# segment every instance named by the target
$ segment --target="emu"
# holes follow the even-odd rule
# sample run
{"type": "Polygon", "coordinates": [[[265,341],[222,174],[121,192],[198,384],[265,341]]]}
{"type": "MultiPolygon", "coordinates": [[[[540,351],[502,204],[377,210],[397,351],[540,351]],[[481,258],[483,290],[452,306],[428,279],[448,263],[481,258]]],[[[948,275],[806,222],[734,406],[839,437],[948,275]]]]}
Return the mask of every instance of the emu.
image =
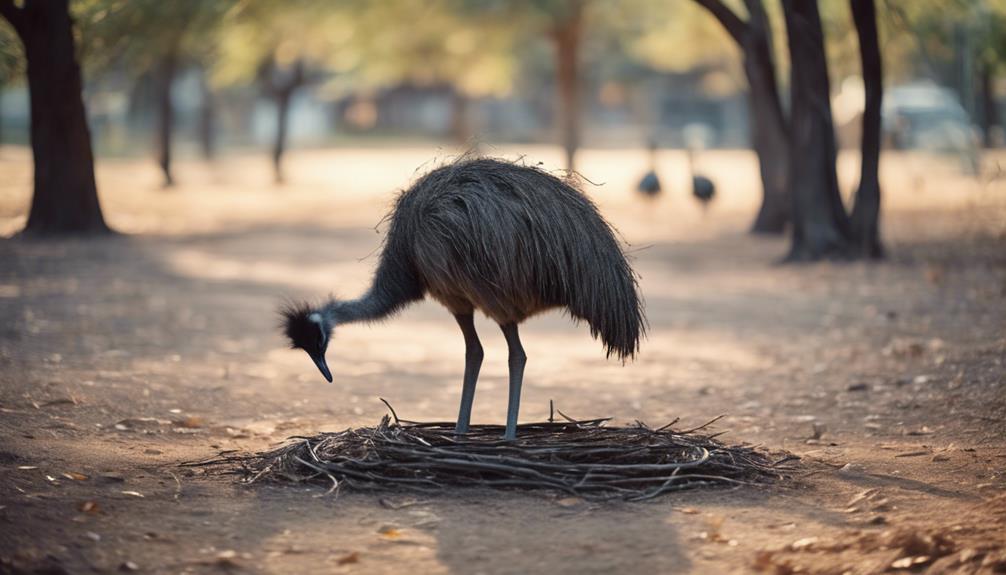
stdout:
{"type": "Polygon", "coordinates": [[[657,144],[656,140],[651,138],[648,143],[648,150],[649,170],[641,179],[637,186],[637,190],[648,198],[655,198],[662,192],[661,184],[656,172],[656,162],[657,144]]]}
{"type": "Polygon", "coordinates": [[[709,202],[715,197],[715,185],[710,179],[702,175],[697,175],[695,172],[694,150],[690,146],[687,151],[687,155],[689,170],[692,180],[692,194],[701,204],[703,211],[707,210],[709,202]]]}
{"type": "Polygon", "coordinates": [[[594,338],[601,338],[608,355],[623,360],[634,358],[645,330],[645,318],[635,276],[612,230],[591,201],[571,182],[562,180],[542,170],[495,159],[464,159],[431,171],[398,197],[388,217],[390,225],[371,286],[360,298],[346,301],[333,298],[319,305],[293,304],[281,310],[284,330],[293,348],[305,350],[329,383],[333,380],[325,355],[334,328],[345,323],[372,321],[388,317],[429,295],[452,312],[466,342],[465,365],[456,434],[468,431],[475,390],[484,351],[474,326],[473,314],[476,309],[499,324],[508,346],[509,390],[504,440],[515,440],[526,354],[519,339],[518,325],[531,316],[561,307],[574,321],[586,321],[594,338]]]}

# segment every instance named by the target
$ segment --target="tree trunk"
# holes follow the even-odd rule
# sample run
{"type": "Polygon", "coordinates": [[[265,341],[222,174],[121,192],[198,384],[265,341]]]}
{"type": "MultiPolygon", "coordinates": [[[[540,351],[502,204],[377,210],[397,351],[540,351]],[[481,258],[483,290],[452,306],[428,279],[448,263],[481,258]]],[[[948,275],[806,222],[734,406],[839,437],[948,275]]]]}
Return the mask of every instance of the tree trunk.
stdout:
{"type": "Polygon", "coordinates": [[[982,121],[983,143],[986,148],[994,148],[1000,144],[996,133],[1000,123],[998,109],[995,94],[995,74],[994,63],[986,61],[981,64],[980,76],[982,111],[981,117],[982,121]]]}
{"type": "Polygon", "coordinates": [[[566,168],[571,171],[575,169],[575,155],[580,143],[581,130],[580,99],[579,55],[583,24],[583,3],[579,0],[568,0],[565,13],[561,15],[552,32],[552,37],[555,47],[557,79],[557,110],[559,119],[560,139],[565,152],[566,168]]]}
{"type": "Polygon", "coordinates": [[[741,46],[744,53],[744,67],[749,86],[748,100],[753,146],[758,157],[763,190],[762,203],[752,228],[752,233],[782,234],[790,220],[791,203],[789,185],[789,145],[786,122],[781,104],[772,52],[771,33],[761,0],[746,0],[750,17],[744,41],[741,46]]]}
{"type": "Polygon", "coordinates": [[[162,170],[164,179],[163,186],[166,188],[174,185],[171,167],[172,159],[172,147],[174,116],[174,110],[172,96],[172,87],[176,75],[178,59],[177,48],[172,47],[163,55],[158,67],[158,117],[157,132],[158,162],[162,170]]]}
{"type": "Polygon", "coordinates": [[[801,158],[790,163],[790,181],[793,205],[792,246],[786,261],[818,260],[825,258],[846,258],[849,253],[850,225],[839,193],[836,169],[837,151],[830,102],[830,87],[821,21],[816,0],[782,0],[786,24],[791,64],[790,158],[801,158]]]}
{"type": "Polygon", "coordinates": [[[772,51],[771,29],[761,0],[744,0],[750,18],[745,22],[721,0],[695,0],[715,17],[737,44],[743,55],[745,72],[749,87],[748,102],[752,146],[758,157],[763,189],[762,203],[752,228],[751,233],[782,234],[790,220],[789,163],[789,145],[786,121],[780,100],[772,51]]]}
{"type": "Polygon", "coordinates": [[[882,61],[879,45],[874,0],[850,0],[851,7],[859,41],[865,92],[865,105],[862,123],[862,143],[861,178],[855,197],[851,220],[855,254],[860,257],[875,259],[883,257],[883,248],[880,240],[879,223],[881,196],[879,177],[879,166],[881,139],[881,109],[883,93],[882,61]]]}
{"type": "Polygon", "coordinates": [[[276,184],[282,184],[285,180],[282,168],[282,161],[286,146],[288,127],[289,110],[292,98],[296,90],[308,81],[303,60],[298,59],[289,67],[285,69],[277,68],[274,54],[263,61],[258,70],[258,78],[264,92],[270,96],[276,104],[277,120],[277,127],[274,137],[272,156],[274,171],[274,180],[276,184]]]}
{"type": "Polygon", "coordinates": [[[204,75],[201,81],[201,104],[199,120],[199,137],[203,158],[208,161],[214,159],[216,152],[216,147],[215,132],[216,128],[215,121],[216,110],[213,91],[206,77],[204,71],[204,75]]]}
{"type": "Polygon", "coordinates": [[[285,182],[282,166],[282,159],[285,151],[288,127],[289,110],[293,89],[289,89],[277,91],[275,98],[277,109],[277,125],[273,147],[273,151],[274,183],[281,184],[285,182]]]}
{"type": "Polygon", "coordinates": [[[31,111],[30,133],[34,160],[34,192],[28,221],[23,233],[33,235],[88,234],[108,232],[99,204],[95,182],[90,137],[82,96],[82,82],[80,68],[76,58],[72,26],[67,0],[26,0],[20,9],[10,0],[0,0],[0,12],[13,26],[24,45],[26,59],[31,111]]]}

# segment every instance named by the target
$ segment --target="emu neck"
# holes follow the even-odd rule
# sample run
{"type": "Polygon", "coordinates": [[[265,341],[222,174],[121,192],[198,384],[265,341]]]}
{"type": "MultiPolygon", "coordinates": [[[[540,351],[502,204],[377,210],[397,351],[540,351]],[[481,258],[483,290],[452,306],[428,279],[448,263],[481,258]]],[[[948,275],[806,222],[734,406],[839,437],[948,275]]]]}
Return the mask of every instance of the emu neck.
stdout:
{"type": "Polygon", "coordinates": [[[379,320],[394,314],[410,303],[422,299],[423,290],[404,266],[398,266],[384,261],[379,267],[370,287],[364,295],[357,299],[344,301],[333,300],[326,304],[324,311],[330,320],[336,325],[345,323],[364,322],[379,320]]]}

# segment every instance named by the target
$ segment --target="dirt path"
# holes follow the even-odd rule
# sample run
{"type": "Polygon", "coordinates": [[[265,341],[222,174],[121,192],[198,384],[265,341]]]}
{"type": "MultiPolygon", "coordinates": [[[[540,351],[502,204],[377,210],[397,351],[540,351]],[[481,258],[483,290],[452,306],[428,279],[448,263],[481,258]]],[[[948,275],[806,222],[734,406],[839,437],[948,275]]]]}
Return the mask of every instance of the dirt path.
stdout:
{"type": "MultiPolygon", "coordinates": [[[[686,426],[725,413],[726,438],[790,450],[803,458],[808,473],[789,486],[679,494],[644,504],[588,504],[550,493],[495,493],[467,490],[428,499],[399,493],[323,496],[318,487],[246,487],[176,466],[227,449],[262,449],[292,434],[373,424],[385,413],[379,395],[410,419],[452,419],[460,390],[463,344],[448,314],[427,302],[382,325],[340,328],[328,357],[337,381],[326,385],[305,357],[283,348],[273,309],[282,296],[352,295],[365,286],[380,238],[372,229],[395,186],[403,186],[431,152],[405,149],[391,162],[377,151],[306,152],[294,157],[290,172],[304,178],[281,191],[254,187],[258,159],[232,158],[215,170],[183,164],[179,192],[155,191],[156,174],[140,163],[103,163],[98,174],[112,225],[146,233],[85,242],[0,241],[0,572],[70,572],[427,573],[785,572],[796,565],[812,571],[870,573],[919,556],[920,568],[1006,566],[1006,402],[1003,391],[1006,351],[1006,186],[996,182],[982,188],[941,171],[925,190],[906,187],[914,159],[887,172],[889,261],[880,265],[775,266],[785,242],[752,238],[742,233],[755,196],[749,184],[753,163],[747,155],[710,157],[704,164],[723,167],[722,200],[705,219],[670,177],[671,195],[644,207],[627,191],[645,156],[629,163],[616,152],[587,152],[584,165],[597,165],[598,202],[633,245],[652,330],[638,362],[625,366],[605,361],[599,344],[558,314],[534,319],[523,331],[529,358],[521,419],[543,419],[552,398],[566,413],[659,423],[680,416],[686,426]],[[328,177],[328,165],[354,167],[328,177]]],[[[505,409],[505,345],[495,325],[478,318],[487,355],[473,413],[477,422],[501,422],[505,409]]],[[[26,196],[24,157],[6,148],[0,158],[0,227],[15,230],[26,196]]],[[[667,156],[663,168],[677,175],[683,158],[667,156]]]]}

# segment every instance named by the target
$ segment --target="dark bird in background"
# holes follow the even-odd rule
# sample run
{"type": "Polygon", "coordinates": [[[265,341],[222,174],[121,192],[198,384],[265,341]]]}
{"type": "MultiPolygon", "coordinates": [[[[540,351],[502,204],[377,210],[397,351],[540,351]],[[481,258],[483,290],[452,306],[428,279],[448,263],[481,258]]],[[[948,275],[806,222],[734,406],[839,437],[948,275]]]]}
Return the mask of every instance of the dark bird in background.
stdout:
{"type": "Polygon", "coordinates": [[[476,384],[484,353],[473,323],[473,312],[477,309],[499,324],[509,348],[509,395],[505,439],[515,439],[522,381],[526,357],[518,335],[518,325],[531,316],[556,308],[562,309],[575,321],[586,321],[594,338],[600,337],[609,355],[624,360],[635,356],[646,325],[635,276],[609,224],[602,218],[594,204],[571,182],[561,180],[542,170],[494,159],[465,159],[433,170],[399,196],[389,217],[390,226],[371,287],[361,298],[345,301],[334,299],[317,306],[295,305],[283,310],[285,332],[293,347],[305,350],[329,382],[333,379],[324,357],[334,328],[344,323],[378,320],[391,315],[429,295],[453,313],[466,343],[464,380],[456,433],[467,432],[476,384]]]}
{"type": "Polygon", "coordinates": [[[713,183],[709,178],[695,173],[695,162],[694,158],[695,154],[693,148],[689,147],[687,153],[689,170],[692,180],[692,194],[701,204],[704,211],[708,209],[708,205],[715,195],[715,187],[713,183]]]}
{"type": "Polygon", "coordinates": [[[649,170],[642,178],[637,186],[637,190],[644,195],[650,198],[656,198],[661,192],[661,184],[656,172],[656,160],[657,144],[655,140],[651,138],[648,143],[649,162],[650,166],[649,170]]]}

